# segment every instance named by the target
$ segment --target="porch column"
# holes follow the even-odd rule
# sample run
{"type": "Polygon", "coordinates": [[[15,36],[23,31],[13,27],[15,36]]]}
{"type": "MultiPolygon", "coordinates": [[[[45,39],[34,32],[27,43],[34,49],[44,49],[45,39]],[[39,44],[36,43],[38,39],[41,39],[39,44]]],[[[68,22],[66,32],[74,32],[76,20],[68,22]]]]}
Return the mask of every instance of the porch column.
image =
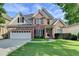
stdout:
{"type": "Polygon", "coordinates": [[[46,39],[46,27],[44,30],[44,36],[46,39]]]}
{"type": "Polygon", "coordinates": [[[34,38],[34,29],[33,27],[32,34],[32,38],[34,38]]]}
{"type": "Polygon", "coordinates": [[[55,31],[52,27],[52,38],[55,38],[55,31]]]}

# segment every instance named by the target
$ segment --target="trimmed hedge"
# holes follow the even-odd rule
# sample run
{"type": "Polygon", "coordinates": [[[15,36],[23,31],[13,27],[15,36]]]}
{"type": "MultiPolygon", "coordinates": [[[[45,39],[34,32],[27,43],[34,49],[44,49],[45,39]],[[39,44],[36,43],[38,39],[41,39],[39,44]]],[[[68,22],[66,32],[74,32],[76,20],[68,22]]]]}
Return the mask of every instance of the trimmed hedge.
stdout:
{"type": "Polygon", "coordinates": [[[77,36],[75,35],[71,35],[70,38],[72,40],[77,40],[77,36]]]}
{"type": "Polygon", "coordinates": [[[56,33],[55,35],[55,39],[68,39],[73,40],[77,40],[77,36],[69,33],[56,33]]]}

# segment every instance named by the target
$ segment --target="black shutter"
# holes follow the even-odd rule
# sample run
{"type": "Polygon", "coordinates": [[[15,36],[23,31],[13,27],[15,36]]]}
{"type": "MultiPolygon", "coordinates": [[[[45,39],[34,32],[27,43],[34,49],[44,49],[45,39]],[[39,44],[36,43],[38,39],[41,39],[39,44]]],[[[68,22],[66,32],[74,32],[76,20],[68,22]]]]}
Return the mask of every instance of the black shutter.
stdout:
{"type": "Polygon", "coordinates": [[[19,23],[19,16],[17,22],[19,23]]]}
{"type": "Polygon", "coordinates": [[[24,23],[24,17],[22,17],[22,23],[24,23]]]}
{"type": "Polygon", "coordinates": [[[44,37],[44,28],[43,30],[43,39],[44,37]]]}

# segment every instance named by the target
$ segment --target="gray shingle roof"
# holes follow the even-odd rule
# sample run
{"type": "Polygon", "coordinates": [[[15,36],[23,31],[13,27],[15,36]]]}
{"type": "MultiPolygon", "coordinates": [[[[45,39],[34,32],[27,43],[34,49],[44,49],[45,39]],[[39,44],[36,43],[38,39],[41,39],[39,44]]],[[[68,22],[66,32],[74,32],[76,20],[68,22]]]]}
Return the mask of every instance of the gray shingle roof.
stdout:
{"type": "Polygon", "coordinates": [[[52,20],[54,18],[48,11],[47,9],[43,8],[40,9],[45,13],[46,13],[46,15],[50,17],[52,20]]]}
{"type": "Polygon", "coordinates": [[[15,25],[7,25],[8,29],[10,27],[11,28],[13,28],[18,27],[16,28],[23,27],[34,27],[34,25],[30,24],[19,24],[15,25]]]}
{"type": "MultiPolygon", "coordinates": [[[[37,11],[40,12],[45,16],[48,17],[52,18],[50,19],[54,21],[53,17],[54,18],[45,8],[44,8],[42,8],[37,11]]],[[[28,24],[32,24],[32,17],[35,13],[30,14],[26,15],[22,15],[20,12],[20,16],[22,16],[26,19],[25,20],[28,24]]]]}
{"type": "Polygon", "coordinates": [[[32,16],[35,14],[27,14],[29,15],[24,15],[22,16],[26,19],[24,20],[30,24],[32,24],[32,16]]]}
{"type": "MultiPolygon", "coordinates": [[[[51,19],[51,23],[55,22],[56,20],[57,19],[53,19],[55,18],[48,12],[49,11],[44,8],[42,8],[38,10],[38,12],[42,12],[40,13],[47,17],[50,17],[51,19]]],[[[28,23],[26,24],[32,24],[32,23],[33,19],[32,21],[33,17],[33,16],[35,13],[30,14],[26,15],[22,15],[22,13],[19,13],[20,16],[24,17],[26,22],[28,23]]]]}
{"type": "Polygon", "coordinates": [[[24,17],[30,18],[35,14],[31,13],[33,14],[24,15],[24,17]]]}

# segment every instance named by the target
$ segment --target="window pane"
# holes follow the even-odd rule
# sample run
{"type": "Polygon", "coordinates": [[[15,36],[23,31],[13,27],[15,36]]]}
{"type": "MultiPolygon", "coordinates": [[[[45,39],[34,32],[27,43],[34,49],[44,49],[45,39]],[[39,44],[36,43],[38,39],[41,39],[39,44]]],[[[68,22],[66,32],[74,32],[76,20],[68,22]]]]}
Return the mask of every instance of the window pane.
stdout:
{"type": "Polygon", "coordinates": [[[62,29],[57,29],[56,33],[62,33],[62,29]]]}
{"type": "Polygon", "coordinates": [[[22,23],[24,23],[24,17],[22,17],[22,23]]]}
{"type": "Polygon", "coordinates": [[[41,19],[36,19],[36,24],[42,24],[43,22],[43,20],[41,19]]]}

